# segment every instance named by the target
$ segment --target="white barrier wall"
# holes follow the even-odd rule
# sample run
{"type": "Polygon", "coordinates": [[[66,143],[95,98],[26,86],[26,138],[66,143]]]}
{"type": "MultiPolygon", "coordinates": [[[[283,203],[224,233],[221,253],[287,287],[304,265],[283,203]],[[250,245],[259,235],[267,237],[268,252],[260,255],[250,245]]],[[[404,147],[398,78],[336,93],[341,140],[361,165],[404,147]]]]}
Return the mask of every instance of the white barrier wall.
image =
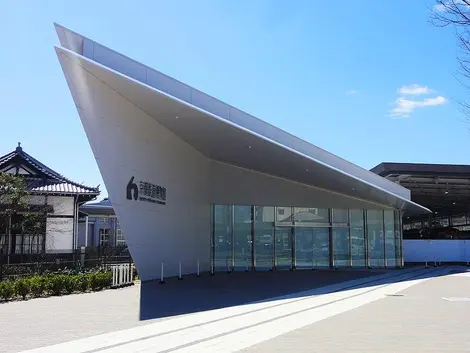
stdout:
{"type": "Polygon", "coordinates": [[[410,240],[404,240],[403,242],[404,262],[423,262],[427,261],[431,262],[435,261],[450,262],[465,262],[470,261],[470,240],[427,240],[410,240]]]}

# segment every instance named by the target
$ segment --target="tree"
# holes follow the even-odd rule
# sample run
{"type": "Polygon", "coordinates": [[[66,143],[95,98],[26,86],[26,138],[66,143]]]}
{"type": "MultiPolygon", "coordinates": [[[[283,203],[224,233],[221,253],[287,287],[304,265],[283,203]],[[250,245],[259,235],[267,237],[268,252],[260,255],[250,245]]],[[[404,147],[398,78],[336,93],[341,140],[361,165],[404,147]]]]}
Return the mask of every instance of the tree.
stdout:
{"type": "Polygon", "coordinates": [[[1,246],[0,253],[8,253],[9,240],[7,236],[12,228],[16,228],[19,226],[14,218],[18,214],[28,208],[29,200],[29,195],[24,178],[8,173],[0,173],[0,223],[2,226],[1,232],[4,238],[0,242],[1,246]]]}
{"type": "MultiPolygon", "coordinates": [[[[3,264],[9,256],[12,249],[12,242],[13,236],[20,237],[21,241],[22,250],[24,250],[23,243],[26,235],[28,238],[28,245],[42,243],[44,242],[38,242],[38,237],[44,237],[46,224],[47,210],[39,205],[31,205],[31,196],[28,190],[27,184],[23,176],[9,173],[0,173],[0,281],[3,273],[3,264]]],[[[28,250],[27,253],[32,253],[31,249],[28,250]]]]}
{"type": "MultiPolygon", "coordinates": [[[[461,82],[465,87],[470,88],[470,74],[470,0],[436,0],[436,4],[434,5],[431,18],[431,22],[438,27],[445,27],[450,26],[454,27],[459,49],[458,61],[459,67],[458,73],[463,79],[461,82]]],[[[460,101],[463,112],[470,121],[470,102],[460,101]]]]}

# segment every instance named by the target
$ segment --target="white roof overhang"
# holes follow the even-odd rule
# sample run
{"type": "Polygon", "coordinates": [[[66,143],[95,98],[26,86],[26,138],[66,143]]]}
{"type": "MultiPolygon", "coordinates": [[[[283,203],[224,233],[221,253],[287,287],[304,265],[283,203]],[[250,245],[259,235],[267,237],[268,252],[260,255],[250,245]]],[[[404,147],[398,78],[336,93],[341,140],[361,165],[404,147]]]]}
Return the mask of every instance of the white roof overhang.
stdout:
{"type": "MultiPolygon", "coordinates": [[[[232,107],[234,118],[228,119],[155,88],[149,85],[66,48],[56,47],[57,54],[66,56],[75,61],[81,69],[85,70],[103,82],[189,144],[211,159],[275,176],[386,206],[402,209],[407,214],[421,214],[431,212],[426,208],[413,202],[406,197],[406,193],[387,190],[387,183],[393,184],[390,188],[401,187],[383,178],[343,160],[301,140],[304,149],[306,144],[316,149],[317,158],[266,136],[243,125],[243,119],[236,122],[235,112],[241,112],[232,107]],[[342,169],[327,162],[332,156],[345,163],[342,169]],[[368,181],[358,176],[358,169],[367,177],[368,181]],[[377,178],[377,183],[372,182],[377,178]]],[[[275,129],[283,134],[283,138],[290,135],[266,123],[270,129],[275,129]]]]}

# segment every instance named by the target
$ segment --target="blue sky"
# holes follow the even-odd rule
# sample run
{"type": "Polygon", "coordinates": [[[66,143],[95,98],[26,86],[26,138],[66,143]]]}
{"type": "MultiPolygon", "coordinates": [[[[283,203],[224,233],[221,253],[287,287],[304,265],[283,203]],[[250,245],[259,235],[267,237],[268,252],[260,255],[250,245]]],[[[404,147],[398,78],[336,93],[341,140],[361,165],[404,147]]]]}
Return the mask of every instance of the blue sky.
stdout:
{"type": "Polygon", "coordinates": [[[8,153],[21,141],[25,151],[71,179],[90,185],[104,186],[52,46],[59,44],[52,24],[57,22],[252,114],[329,151],[368,169],[383,161],[469,164],[470,132],[456,102],[468,96],[468,91],[456,80],[457,46],[452,30],[433,27],[429,22],[429,13],[434,1],[387,0],[379,1],[362,0],[335,2],[315,0],[296,1],[268,0],[211,1],[207,0],[135,1],[40,1],[2,0],[0,4],[0,28],[2,48],[0,58],[0,116],[3,132],[0,142],[0,154],[8,153]]]}

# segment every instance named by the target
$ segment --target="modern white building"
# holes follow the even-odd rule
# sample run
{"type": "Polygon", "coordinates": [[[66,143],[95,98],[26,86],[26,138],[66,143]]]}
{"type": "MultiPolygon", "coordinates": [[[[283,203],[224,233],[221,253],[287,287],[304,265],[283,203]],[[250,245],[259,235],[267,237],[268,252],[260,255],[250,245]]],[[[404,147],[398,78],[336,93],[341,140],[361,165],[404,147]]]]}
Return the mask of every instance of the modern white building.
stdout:
{"type": "Polygon", "coordinates": [[[166,276],[177,275],[181,263],[182,273],[195,273],[199,264],[201,271],[274,270],[331,267],[393,267],[402,265],[402,214],[418,214],[430,211],[411,201],[409,190],[315,146],[219,100],[63,27],[55,25],[61,43],[55,49],[92,149],[126,238],[129,249],[143,280],[159,278],[162,262],[166,276]]]}

